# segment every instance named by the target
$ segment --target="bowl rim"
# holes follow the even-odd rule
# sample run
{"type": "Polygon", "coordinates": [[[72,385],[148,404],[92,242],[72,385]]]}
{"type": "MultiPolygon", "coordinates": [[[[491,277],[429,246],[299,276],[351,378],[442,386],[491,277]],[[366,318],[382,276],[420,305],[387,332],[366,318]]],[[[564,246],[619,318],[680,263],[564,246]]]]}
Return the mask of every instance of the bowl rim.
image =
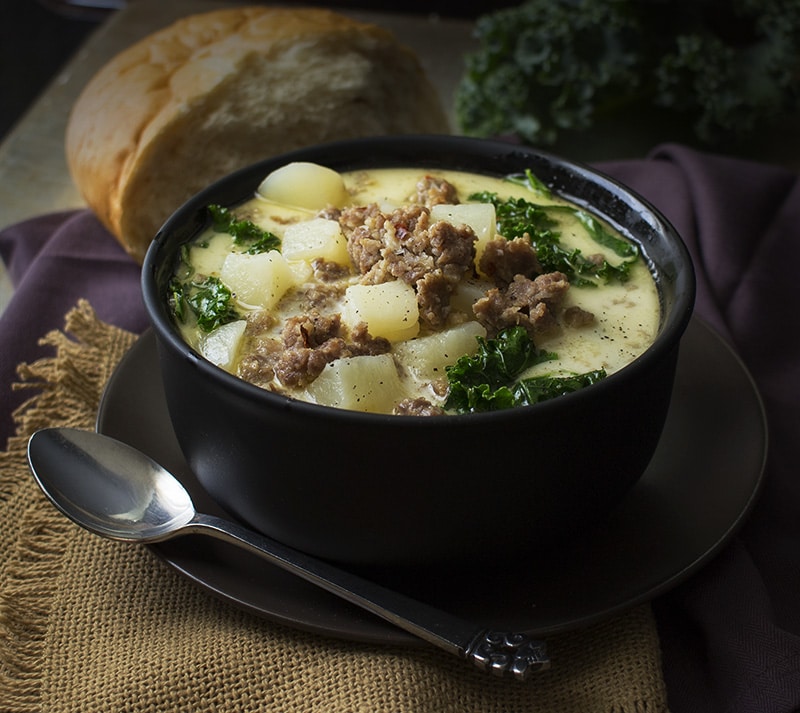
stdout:
{"type": "MultiPolygon", "coordinates": [[[[587,398],[593,398],[661,362],[679,343],[693,313],[696,290],[695,271],[689,250],[676,229],[659,210],[630,187],[589,165],[536,148],[497,140],[451,135],[400,135],[348,139],[309,146],[256,161],[220,178],[192,196],[173,212],[161,226],[146,252],[141,272],[141,291],[149,320],[162,346],[190,363],[206,377],[220,383],[238,397],[295,412],[305,418],[340,419],[355,426],[363,422],[397,424],[398,415],[356,411],[308,402],[266,390],[226,371],[206,359],[184,341],[170,317],[159,279],[165,252],[175,243],[184,244],[210,223],[205,208],[211,202],[233,207],[255,196],[255,190],[267,173],[291,161],[311,161],[340,170],[409,166],[422,168],[464,170],[498,176],[510,173],[472,166],[460,169],[458,163],[481,161],[489,166],[511,161],[540,161],[567,176],[576,177],[623,201],[649,228],[667,239],[670,250],[681,269],[674,276],[673,307],[662,315],[659,330],[652,344],[636,359],[590,387],[536,404],[480,413],[450,414],[442,418],[402,416],[404,427],[440,428],[458,422],[481,426],[489,418],[494,423],[517,418],[533,409],[540,413],[556,413],[587,398]],[[407,156],[410,145],[418,153],[430,156],[423,161],[407,156]]],[[[618,224],[592,203],[554,187],[554,193],[582,206],[618,227],[639,245],[652,273],[656,266],[630,228],[618,224]]],[[[663,310],[663,287],[654,273],[663,310]]],[[[166,258],[174,259],[174,252],[166,252],[166,258]]]]}

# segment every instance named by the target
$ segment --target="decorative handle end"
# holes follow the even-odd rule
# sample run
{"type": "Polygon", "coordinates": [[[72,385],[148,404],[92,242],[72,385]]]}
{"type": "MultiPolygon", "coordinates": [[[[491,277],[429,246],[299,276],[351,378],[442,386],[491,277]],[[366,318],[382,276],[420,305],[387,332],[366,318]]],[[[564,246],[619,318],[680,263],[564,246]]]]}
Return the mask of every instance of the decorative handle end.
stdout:
{"type": "Polygon", "coordinates": [[[509,675],[518,680],[524,680],[533,672],[544,670],[550,667],[550,660],[547,655],[545,642],[531,638],[525,634],[494,631],[481,632],[467,652],[467,658],[471,658],[478,668],[500,677],[509,675]]]}

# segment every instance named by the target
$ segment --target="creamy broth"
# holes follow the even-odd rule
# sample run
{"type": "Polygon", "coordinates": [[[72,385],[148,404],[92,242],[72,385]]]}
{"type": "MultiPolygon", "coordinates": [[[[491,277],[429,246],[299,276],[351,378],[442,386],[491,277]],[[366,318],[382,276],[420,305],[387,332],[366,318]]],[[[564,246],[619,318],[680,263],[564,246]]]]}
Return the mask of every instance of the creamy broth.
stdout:
{"type": "MultiPolygon", "coordinates": [[[[249,221],[281,240],[281,250],[245,256],[230,233],[211,228],[189,245],[175,279],[187,290],[211,276],[230,290],[232,315],[218,327],[202,329],[193,310],[184,305],[180,329],[185,341],[215,364],[260,386],[302,400],[358,410],[391,413],[398,402],[422,398],[436,410],[443,406],[447,393],[446,366],[477,350],[478,337],[493,339],[492,327],[480,323],[472,306],[497,284],[480,270],[481,256],[489,239],[518,237],[493,233],[495,222],[486,230],[487,203],[477,208],[478,218],[464,229],[464,206],[479,205],[468,197],[483,191],[503,199],[518,198],[544,207],[571,206],[560,198],[536,194],[530,187],[491,177],[453,171],[410,169],[383,169],[322,176],[329,183],[313,181],[313,169],[296,187],[275,191],[265,181],[255,198],[230,210],[237,221],[249,221]],[[353,228],[341,216],[355,206],[377,205],[382,216],[417,203],[417,186],[423,175],[445,180],[458,197],[426,208],[431,226],[456,205],[462,210],[450,222],[475,244],[475,257],[456,284],[450,279],[445,307],[428,321],[415,312],[416,286],[395,276],[390,279],[360,272],[352,254],[353,228]],[[270,378],[271,365],[286,348],[286,322],[311,312],[325,319],[341,319],[341,328],[334,335],[347,341],[359,322],[367,325],[366,353],[330,352],[320,373],[288,384],[279,368],[270,378]],[[368,315],[377,308],[375,330],[368,315]],[[397,322],[383,324],[399,309],[397,322]],[[374,336],[390,350],[368,341],[374,336]],[[320,264],[332,269],[323,274],[320,264]],[[359,302],[368,293],[370,302],[359,302]],[[315,185],[323,185],[314,197],[315,185]],[[408,305],[406,313],[397,306],[408,305]]],[[[552,357],[528,368],[519,377],[579,374],[600,369],[610,375],[635,359],[653,342],[660,323],[660,303],[655,283],[644,259],[638,255],[630,264],[627,280],[589,286],[571,283],[556,307],[550,307],[556,323],[531,333],[535,347],[552,357]],[[587,318],[574,326],[561,317],[575,307],[587,318]]],[[[572,210],[554,210],[561,245],[615,265],[623,261],[613,250],[596,242],[572,210]]],[[[382,249],[387,252],[404,239],[401,228],[390,225],[391,240],[382,249]]],[[[303,351],[297,358],[323,359],[320,349],[315,356],[303,351]]],[[[603,230],[621,236],[603,222],[603,230]]]]}

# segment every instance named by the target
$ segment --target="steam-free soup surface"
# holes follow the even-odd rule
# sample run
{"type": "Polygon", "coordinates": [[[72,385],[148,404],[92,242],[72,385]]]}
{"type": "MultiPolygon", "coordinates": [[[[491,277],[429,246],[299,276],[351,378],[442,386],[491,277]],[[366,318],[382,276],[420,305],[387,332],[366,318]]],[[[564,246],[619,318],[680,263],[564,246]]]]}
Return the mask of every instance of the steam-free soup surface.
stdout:
{"type": "Polygon", "coordinates": [[[215,224],[186,247],[169,296],[184,339],[214,364],[263,388],[318,404],[371,412],[427,415],[486,410],[527,403],[588,385],[624,367],[648,348],[659,329],[660,309],[656,286],[646,263],[633,244],[599,218],[550,194],[531,174],[512,181],[462,172],[417,169],[383,169],[340,174],[315,164],[291,164],[265,178],[254,199],[229,209],[211,206],[215,224]],[[521,359],[521,370],[496,375],[489,366],[521,359]],[[487,384],[476,384],[476,375],[486,372],[487,384]]]}

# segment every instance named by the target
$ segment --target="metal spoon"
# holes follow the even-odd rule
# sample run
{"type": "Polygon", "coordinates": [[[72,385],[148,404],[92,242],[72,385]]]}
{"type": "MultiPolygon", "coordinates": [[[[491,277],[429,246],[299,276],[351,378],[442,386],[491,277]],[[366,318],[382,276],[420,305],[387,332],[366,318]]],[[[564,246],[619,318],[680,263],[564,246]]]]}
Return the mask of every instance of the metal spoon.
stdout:
{"type": "Polygon", "coordinates": [[[522,633],[500,632],[482,628],[288,547],[231,521],[196,512],[190,496],[178,479],[143,453],[124,443],[92,431],[66,428],[50,428],[35,432],[28,442],[28,462],[38,485],[56,507],[75,523],[100,536],[121,541],[150,543],[192,533],[205,534],[242,547],[322,588],[463,659],[470,660],[479,668],[500,676],[507,675],[523,681],[530,673],[550,667],[544,643],[522,633]]]}

